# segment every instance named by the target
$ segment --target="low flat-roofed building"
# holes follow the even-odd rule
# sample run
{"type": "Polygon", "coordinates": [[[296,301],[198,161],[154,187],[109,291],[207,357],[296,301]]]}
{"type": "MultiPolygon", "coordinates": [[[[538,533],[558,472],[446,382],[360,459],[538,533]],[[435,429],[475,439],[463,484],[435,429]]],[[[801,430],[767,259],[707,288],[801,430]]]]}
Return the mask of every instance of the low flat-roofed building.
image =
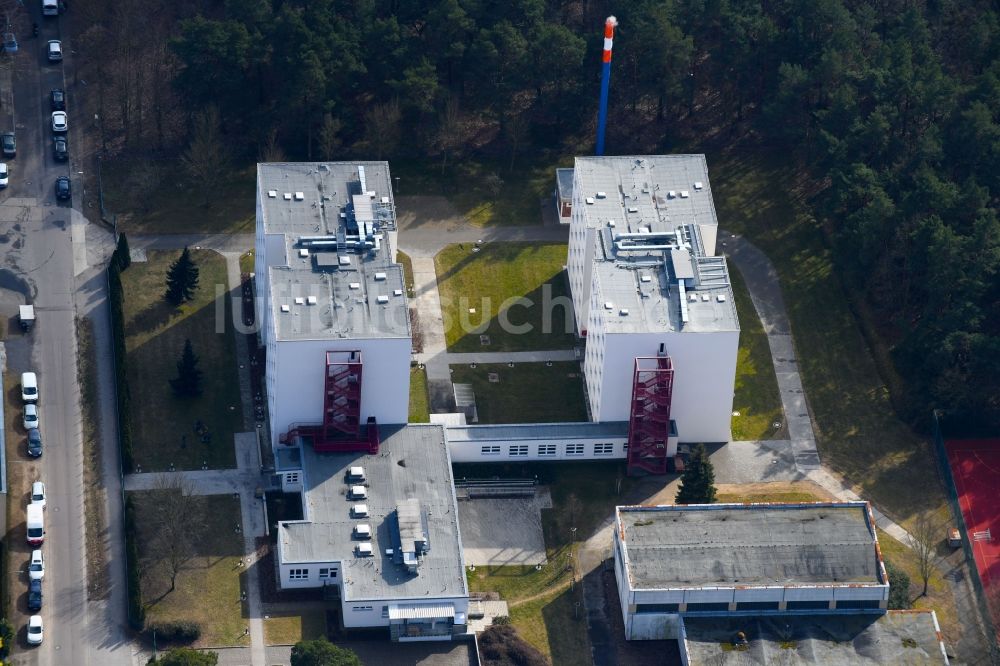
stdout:
{"type": "Polygon", "coordinates": [[[746,666],[752,664],[815,665],[832,666],[882,666],[890,664],[923,665],[945,665],[949,662],[934,610],[890,611],[883,615],[752,617],[748,618],[684,618],[684,639],[679,641],[683,662],[693,666],[746,666]]]}
{"type": "Polygon", "coordinates": [[[873,518],[867,501],[836,503],[680,505],[674,506],[618,506],[614,539],[615,570],[627,639],[666,639],[679,637],[680,617],[704,615],[841,614],[885,613],[889,588],[876,537],[873,518]]]}
{"type": "Polygon", "coordinates": [[[389,626],[393,639],[446,639],[465,630],[468,598],[451,464],[441,425],[410,425],[406,426],[383,426],[379,454],[351,453],[317,453],[308,445],[301,447],[300,456],[281,456],[297,469],[279,469],[285,490],[302,492],[304,520],[278,523],[277,554],[280,587],[284,589],[338,585],[345,628],[389,626]],[[350,475],[351,467],[363,467],[364,482],[350,475]],[[353,499],[359,484],[365,488],[364,500],[353,499]],[[362,502],[367,510],[357,510],[362,502]]]}

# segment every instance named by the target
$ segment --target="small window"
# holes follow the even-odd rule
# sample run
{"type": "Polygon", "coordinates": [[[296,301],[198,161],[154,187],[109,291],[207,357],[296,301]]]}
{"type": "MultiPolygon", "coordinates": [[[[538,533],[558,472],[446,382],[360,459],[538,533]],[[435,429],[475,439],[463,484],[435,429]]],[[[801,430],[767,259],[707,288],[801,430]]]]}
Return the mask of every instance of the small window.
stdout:
{"type": "Polygon", "coordinates": [[[499,455],[501,451],[500,445],[488,445],[481,447],[481,455],[499,455]]]}
{"type": "Polygon", "coordinates": [[[836,603],[836,609],[880,609],[880,601],[873,599],[871,600],[838,600],[836,603]]]}
{"type": "Polygon", "coordinates": [[[814,601],[810,600],[803,601],[788,601],[786,604],[786,610],[790,611],[797,610],[816,610],[829,609],[829,602],[825,600],[814,601]]]}
{"type": "Polygon", "coordinates": [[[326,568],[319,568],[319,579],[326,579],[335,578],[337,574],[336,569],[326,568]]]}
{"type": "Polygon", "coordinates": [[[686,612],[690,613],[703,612],[710,612],[727,611],[729,607],[729,603],[721,602],[719,603],[689,603],[686,607],[686,612]]]}
{"type": "Polygon", "coordinates": [[[599,456],[606,455],[612,455],[614,452],[614,443],[598,443],[594,445],[594,454],[599,456]]]}
{"type": "Polygon", "coordinates": [[[538,448],[538,456],[555,456],[557,453],[557,444],[541,444],[538,448]]]}
{"type": "Polygon", "coordinates": [[[779,602],[774,601],[772,602],[738,602],[736,605],[736,611],[760,611],[779,610],[779,602]]]}
{"type": "Polygon", "coordinates": [[[676,613],[679,609],[679,604],[675,603],[667,603],[663,604],[637,604],[635,613],[676,613]]]}
{"type": "Polygon", "coordinates": [[[373,606],[367,605],[369,606],[353,606],[352,609],[353,612],[369,612],[373,610],[373,606]]]}
{"type": "Polygon", "coordinates": [[[308,579],[309,575],[309,569],[289,569],[289,580],[301,580],[308,579]]]}
{"type": "Polygon", "coordinates": [[[566,445],[566,456],[580,456],[584,455],[584,443],[571,443],[566,445]]]}
{"type": "Polygon", "coordinates": [[[388,605],[384,605],[382,606],[381,617],[384,619],[388,618],[389,614],[389,609],[388,605]]]}
{"type": "Polygon", "coordinates": [[[521,456],[528,456],[528,445],[524,445],[511,445],[509,448],[509,455],[514,457],[521,456]]]}

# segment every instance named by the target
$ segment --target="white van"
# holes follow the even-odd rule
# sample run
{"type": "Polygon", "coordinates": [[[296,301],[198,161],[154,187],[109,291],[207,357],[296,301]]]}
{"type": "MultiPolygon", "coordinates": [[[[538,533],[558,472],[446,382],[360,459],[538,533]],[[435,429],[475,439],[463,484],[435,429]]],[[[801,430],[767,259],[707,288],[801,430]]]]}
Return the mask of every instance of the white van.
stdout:
{"type": "Polygon", "coordinates": [[[44,513],[43,506],[33,503],[27,505],[26,513],[27,517],[26,523],[28,544],[36,547],[41,545],[44,540],[44,513]]]}
{"type": "Polygon", "coordinates": [[[22,395],[22,400],[26,403],[35,403],[38,399],[38,392],[37,377],[34,372],[24,372],[21,377],[22,395]]]}
{"type": "Polygon", "coordinates": [[[59,13],[58,0],[42,0],[42,12],[43,16],[58,16],[59,13]]]}

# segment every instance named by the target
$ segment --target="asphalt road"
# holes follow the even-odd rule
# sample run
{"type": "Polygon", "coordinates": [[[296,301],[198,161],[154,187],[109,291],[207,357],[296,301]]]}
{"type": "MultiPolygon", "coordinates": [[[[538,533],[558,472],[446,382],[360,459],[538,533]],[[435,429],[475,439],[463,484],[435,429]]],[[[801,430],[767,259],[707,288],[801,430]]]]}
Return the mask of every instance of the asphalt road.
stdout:
{"type": "MultiPolygon", "coordinates": [[[[8,464],[28,471],[30,479],[43,479],[47,489],[44,598],[44,643],[38,647],[25,646],[26,580],[10,591],[16,606],[14,617],[18,645],[12,663],[50,665],[131,664],[130,652],[118,624],[105,611],[105,605],[87,602],[82,437],[75,318],[76,273],[89,279],[95,272],[86,270],[86,222],[79,210],[54,198],[54,180],[61,175],[73,176],[74,204],[79,207],[79,167],[74,158],[73,92],[68,90],[70,163],[53,160],[48,93],[53,88],[65,88],[64,67],[72,61],[72,45],[63,40],[67,63],[51,66],[44,57],[46,40],[59,38],[59,19],[40,19],[38,3],[32,3],[30,19],[21,11],[14,26],[20,26],[20,52],[6,62],[13,64],[14,127],[17,138],[17,157],[7,160],[10,170],[10,186],[0,196],[0,287],[5,314],[17,290],[35,305],[37,324],[27,336],[12,332],[7,343],[9,374],[31,369],[38,373],[40,426],[45,450],[41,459],[29,464],[22,441],[8,464]],[[42,32],[37,38],[30,36],[30,21],[38,21],[42,32]]],[[[11,537],[11,568],[22,568],[26,550],[22,530],[11,537]]],[[[0,101],[9,123],[10,115],[9,95],[0,101]]],[[[26,501],[15,491],[9,500],[16,505],[26,501]]],[[[13,524],[20,521],[15,508],[13,524]]]]}

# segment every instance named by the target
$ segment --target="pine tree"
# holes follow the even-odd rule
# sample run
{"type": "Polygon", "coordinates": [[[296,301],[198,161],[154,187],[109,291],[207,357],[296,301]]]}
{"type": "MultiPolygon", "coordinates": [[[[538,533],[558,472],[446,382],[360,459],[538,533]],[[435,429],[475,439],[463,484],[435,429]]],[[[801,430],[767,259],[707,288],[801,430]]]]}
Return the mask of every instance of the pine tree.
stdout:
{"type": "Polygon", "coordinates": [[[169,380],[171,386],[175,394],[180,397],[192,397],[200,395],[202,391],[201,382],[202,373],[198,366],[199,359],[194,353],[190,339],[187,339],[180,359],[177,363],[178,374],[176,378],[169,380]]]}
{"type": "Polygon", "coordinates": [[[167,274],[167,286],[165,298],[174,305],[179,305],[184,301],[192,300],[198,286],[199,270],[191,258],[189,250],[186,246],[179,257],[171,266],[167,274]]]}
{"type": "Polygon", "coordinates": [[[698,444],[694,449],[681,478],[681,484],[674,501],[679,504],[707,504],[716,502],[716,492],[713,466],[708,457],[707,452],[703,444],[698,444]]]}

